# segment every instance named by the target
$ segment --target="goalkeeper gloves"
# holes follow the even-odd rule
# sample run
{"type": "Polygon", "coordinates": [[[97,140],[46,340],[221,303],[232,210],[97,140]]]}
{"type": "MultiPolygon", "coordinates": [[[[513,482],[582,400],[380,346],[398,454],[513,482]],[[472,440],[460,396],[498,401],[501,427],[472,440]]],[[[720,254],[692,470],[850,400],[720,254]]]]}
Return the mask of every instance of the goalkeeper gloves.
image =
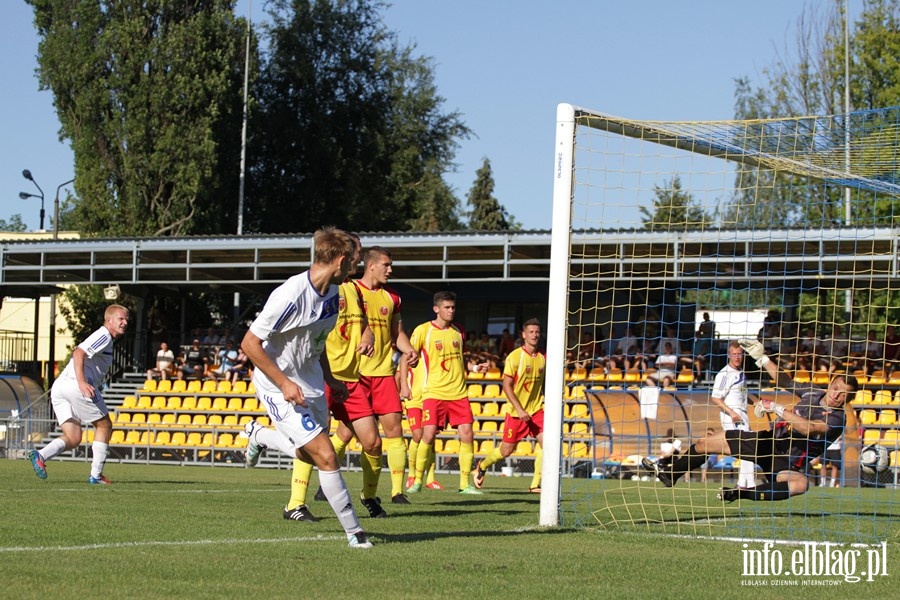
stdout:
{"type": "Polygon", "coordinates": [[[786,407],[768,400],[762,400],[756,404],[754,408],[754,412],[757,418],[762,418],[764,414],[774,412],[779,417],[783,417],[786,407]]]}
{"type": "Polygon", "coordinates": [[[759,368],[764,368],[771,360],[766,356],[763,344],[756,340],[747,338],[743,338],[738,340],[742,348],[755,360],[756,364],[759,368]]]}

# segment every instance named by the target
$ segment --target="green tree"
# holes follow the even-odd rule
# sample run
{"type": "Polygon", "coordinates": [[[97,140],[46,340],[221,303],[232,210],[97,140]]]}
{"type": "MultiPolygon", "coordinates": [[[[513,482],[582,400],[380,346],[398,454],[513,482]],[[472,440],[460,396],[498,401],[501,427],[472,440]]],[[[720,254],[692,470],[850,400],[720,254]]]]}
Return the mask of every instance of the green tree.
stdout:
{"type": "Polygon", "coordinates": [[[20,213],[12,214],[8,222],[4,219],[0,219],[0,231],[11,232],[23,232],[27,231],[27,226],[23,221],[20,213]]]}
{"type": "Polygon", "coordinates": [[[511,229],[511,220],[507,215],[507,211],[499,202],[493,194],[495,183],[493,177],[490,161],[484,157],[483,163],[476,173],[476,178],[468,194],[467,201],[471,209],[469,216],[469,228],[474,230],[489,231],[506,230],[511,229]]]}
{"type": "Polygon", "coordinates": [[[36,27],[41,38],[38,55],[41,88],[52,90],[63,137],[70,140],[75,156],[76,186],[80,200],[73,210],[72,221],[86,235],[182,235],[233,230],[236,218],[245,24],[233,16],[234,0],[197,0],[175,3],[165,0],[27,0],[34,9],[36,27]]]}
{"type": "MultiPolygon", "coordinates": [[[[383,26],[379,14],[382,2],[363,0],[276,0],[270,4],[271,24],[266,28],[271,50],[263,65],[256,95],[260,104],[252,118],[250,156],[248,227],[253,230],[271,232],[311,231],[325,223],[356,230],[402,229],[423,217],[427,220],[436,215],[417,212],[438,196],[446,201],[453,192],[432,176],[450,170],[458,138],[470,134],[456,112],[441,112],[442,98],[436,94],[430,60],[413,56],[412,48],[398,46],[395,35],[383,26]]],[[[444,208],[459,209],[456,199],[444,208]]],[[[444,218],[431,222],[446,226],[444,218]]]]}
{"type": "Polygon", "coordinates": [[[643,228],[653,231],[672,231],[703,228],[709,226],[711,222],[711,218],[689,192],[683,190],[680,177],[676,174],[669,182],[663,185],[654,185],[654,197],[652,203],[652,210],[644,206],[638,207],[642,215],[643,228]]]}

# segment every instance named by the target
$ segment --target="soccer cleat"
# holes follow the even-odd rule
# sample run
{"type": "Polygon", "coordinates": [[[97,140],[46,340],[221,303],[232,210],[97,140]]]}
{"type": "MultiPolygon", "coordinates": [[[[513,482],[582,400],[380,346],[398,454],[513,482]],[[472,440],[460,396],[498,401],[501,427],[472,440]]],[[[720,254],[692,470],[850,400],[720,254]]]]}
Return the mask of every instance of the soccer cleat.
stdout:
{"type": "Polygon", "coordinates": [[[245,425],[245,433],[248,438],[248,445],[245,454],[245,464],[249,467],[254,467],[258,464],[262,451],[267,447],[258,444],[255,438],[255,432],[262,427],[256,420],[252,420],[245,425]]]}
{"type": "Polygon", "coordinates": [[[661,468],[659,465],[650,459],[646,457],[642,459],[641,464],[643,468],[653,472],[658,480],[667,487],[673,487],[673,483],[672,476],[661,468]]]}
{"type": "Polygon", "coordinates": [[[44,460],[38,452],[34,450],[28,452],[28,457],[32,464],[35,475],[41,479],[47,479],[47,474],[44,460]]]}
{"type": "Polygon", "coordinates": [[[399,493],[392,496],[391,502],[394,504],[411,504],[408,498],[404,493],[399,493]]]}
{"type": "Polygon", "coordinates": [[[348,540],[348,545],[350,548],[363,549],[369,549],[374,546],[363,531],[350,534],[347,534],[348,540]]]}
{"type": "Polygon", "coordinates": [[[470,485],[465,488],[459,489],[459,494],[466,495],[482,495],[483,492],[470,485]]]}
{"type": "Polygon", "coordinates": [[[415,482],[415,476],[409,476],[407,479],[406,484],[406,488],[408,488],[412,487],[415,482]]]}
{"type": "Polygon", "coordinates": [[[102,473],[99,477],[89,476],[88,483],[94,485],[110,485],[111,481],[107,479],[102,473]]]}
{"type": "Polygon", "coordinates": [[[539,494],[542,492],[542,488],[540,486],[536,487],[533,487],[529,488],[528,492],[530,493],[539,494]]]}
{"type": "Polygon", "coordinates": [[[361,498],[361,501],[368,511],[371,518],[384,518],[388,516],[385,510],[381,506],[381,498],[375,497],[373,498],[361,498]]]}
{"type": "Polygon", "coordinates": [[[740,490],[735,488],[722,488],[717,492],[716,496],[717,500],[730,503],[735,501],[739,499],[739,494],[740,490]]]}
{"type": "Polygon", "coordinates": [[[433,490],[445,490],[444,486],[440,484],[437,480],[433,480],[425,485],[426,488],[433,490]]]}
{"type": "Polygon", "coordinates": [[[479,462],[475,470],[474,469],[473,481],[475,488],[480,489],[482,488],[486,474],[486,471],[482,468],[480,460],[479,462]]]}
{"type": "Polygon", "coordinates": [[[327,501],[327,498],[323,490],[320,486],[317,490],[314,496],[314,500],[319,501],[327,501]]]}
{"type": "Polygon", "coordinates": [[[285,520],[300,521],[317,522],[321,520],[313,515],[305,504],[302,504],[292,509],[285,508],[283,512],[283,517],[285,520]]]}
{"type": "Polygon", "coordinates": [[[422,488],[422,486],[421,482],[416,482],[411,486],[406,489],[407,494],[417,493],[421,492],[422,488]]]}

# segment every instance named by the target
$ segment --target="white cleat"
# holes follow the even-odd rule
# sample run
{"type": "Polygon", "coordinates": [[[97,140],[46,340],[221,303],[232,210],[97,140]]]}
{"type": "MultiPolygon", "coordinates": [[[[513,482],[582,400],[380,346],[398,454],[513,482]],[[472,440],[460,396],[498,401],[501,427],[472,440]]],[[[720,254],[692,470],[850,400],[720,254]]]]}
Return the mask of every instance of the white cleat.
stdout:
{"type": "Polygon", "coordinates": [[[248,445],[245,454],[245,464],[249,467],[255,467],[258,463],[262,452],[266,447],[257,443],[255,436],[256,432],[263,427],[257,421],[253,420],[245,424],[245,433],[248,438],[248,445]]]}

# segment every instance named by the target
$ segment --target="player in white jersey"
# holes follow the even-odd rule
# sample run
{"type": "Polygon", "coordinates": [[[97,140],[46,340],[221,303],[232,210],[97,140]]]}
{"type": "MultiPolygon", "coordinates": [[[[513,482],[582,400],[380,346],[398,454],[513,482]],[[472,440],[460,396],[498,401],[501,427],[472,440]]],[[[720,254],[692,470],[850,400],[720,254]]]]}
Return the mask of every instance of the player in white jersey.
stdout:
{"type": "Polygon", "coordinates": [[[338,315],[338,285],[348,276],[356,249],[354,240],[342,230],[326,228],[315,233],[313,263],[308,271],[292,277],[272,292],[261,312],[244,337],[242,348],[255,366],[253,380],[257,395],[275,426],[275,430],[266,429],[253,420],[245,429],[249,439],[246,461],[249,466],[255,466],[264,447],[274,447],[288,455],[312,463],[318,468],[321,487],[345,531],[351,548],[372,548],[358,521],[331,442],[323,429],[328,417],[325,395],[326,379],[338,401],[346,400],[347,386],[332,376],[324,350],[326,337],[334,326],[338,315]]]}
{"type": "Polygon", "coordinates": [[[112,426],[105,403],[100,393],[100,389],[106,377],[113,360],[113,341],[125,333],[129,320],[129,313],[125,307],[115,304],[107,307],[104,316],[104,325],[90,335],[74,351],[71,359],[51,388],[51,403],[58,422],[62,430],[62,436],[55,439],[39,451],[30,451],[28,455],[36,475],[43,480],[47,477],[45,462],[59,454],[80,445],[82,436],[82,422],[94,424],[95,433],[92,445],[92,461],[88,484],[110,484],[109,480],[102,474],[107,455],[112,426]]]}
{"type": "MultiPolygon", "coordinates": [[[[710,401],[720,408],[720,417],[723,430],[737,430],[750,431],[750,427],[747,409],[748,404],[746,378],[742,370],[744,355],[743,349],[737,340],[732,340],[728,347],[728,362],[716,375],[710,401]]],[[[740,459],[739,470],[738,487],[749,488],[756,486],[755,475],[755,463],[740,459]]]]}

